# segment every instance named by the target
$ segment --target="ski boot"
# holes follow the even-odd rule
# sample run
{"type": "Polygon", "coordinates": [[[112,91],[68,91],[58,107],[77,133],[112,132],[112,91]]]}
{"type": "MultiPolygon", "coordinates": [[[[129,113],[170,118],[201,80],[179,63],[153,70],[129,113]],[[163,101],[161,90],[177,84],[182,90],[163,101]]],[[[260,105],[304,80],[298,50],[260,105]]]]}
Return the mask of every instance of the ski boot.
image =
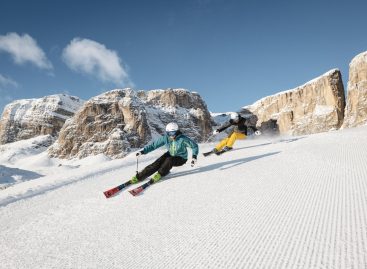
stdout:
{"type": "Polygon", "coordinates": [[[155,183],[160,180],[162,176],[157,172],[157,173],[153,175],[151,179],[153,182],[151,183],[155,183]]]}
{"type": "Polygon", "coordinates": [[[216,155],[220,155],[233,149],[232,147],[225,146],[222,150],[217,152],[216,155]]]}
{"type": "Polygon", "coordinates": [[[218,151],[215,147],[214,149],[208,152],[203,153],[204,158],[205,157],[210,155],[214,153],[215,154],[217,154],[218,151]]]}
{"type": "Polygon", "coordinates": [[[152,176],[149,181],[136,188],[129,191],[133,196],[136,196],[143,192],[144,190],[152,184],[157,183],[155,182],[159,181],[162,177],[158,172],[152,176]]]}
{"type": "Polygon", "coordinates": [[[133,176],[130,181],[131,184],[134,184],[138,182],[139,181],[137,177],[138,176],[133,176]]]}

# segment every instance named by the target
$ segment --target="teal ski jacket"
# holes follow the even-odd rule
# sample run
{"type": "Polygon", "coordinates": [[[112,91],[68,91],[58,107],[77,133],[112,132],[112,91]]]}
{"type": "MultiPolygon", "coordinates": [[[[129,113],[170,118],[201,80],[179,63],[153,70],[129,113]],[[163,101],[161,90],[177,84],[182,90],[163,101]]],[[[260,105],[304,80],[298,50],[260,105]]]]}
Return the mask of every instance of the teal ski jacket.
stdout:
{"type": "Polygon", "coordinates": [[[175,138],[176,139],[171,139],[168,135],[164,135],[156,140],[150,144],[144,147],[142,151],[143,154],[146,154],[152,151],[165,145],[167,149],[171,156],[179,156],[185,159],[188,159],[187,147],[191,148],[192,150],[192,155],[196,157],[198,156],[199,150],[197,143],[193,141],[193,140],[182,134],[178,134],[175,138]]]}

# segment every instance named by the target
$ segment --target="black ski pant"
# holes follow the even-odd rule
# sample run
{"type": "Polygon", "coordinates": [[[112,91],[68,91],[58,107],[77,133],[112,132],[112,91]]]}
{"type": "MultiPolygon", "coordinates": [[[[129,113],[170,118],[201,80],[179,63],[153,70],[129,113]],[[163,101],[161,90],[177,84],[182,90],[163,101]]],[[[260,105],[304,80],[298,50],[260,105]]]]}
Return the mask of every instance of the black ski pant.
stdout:
{"type": "Polygon", "coordinates": [[[167,152],[164,154],[154,162],[143,169],[142,171],[138,173],[137,177],[139,181],[142,181],[156,172],[158,172],[162,177],[167,175],[173,166],[181,166],[187,162],[187,159],[185,159],[179,156],[172,156],[167,152]]]}

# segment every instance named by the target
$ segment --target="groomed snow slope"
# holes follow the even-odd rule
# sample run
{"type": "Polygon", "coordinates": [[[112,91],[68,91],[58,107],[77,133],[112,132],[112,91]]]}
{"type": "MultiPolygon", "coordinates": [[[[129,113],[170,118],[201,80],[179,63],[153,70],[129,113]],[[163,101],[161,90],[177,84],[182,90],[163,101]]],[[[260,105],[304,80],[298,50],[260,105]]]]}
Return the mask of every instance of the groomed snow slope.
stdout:
{"type": "MultiPolygon", "coordinates": [[[[100,165],[84,163],[76,168],[57,173],[56,167],[50,167],[53,172],[43,177],[15,185],[0,191],[0,268],[269,268],[367,268],[367,126],[359,128],[286,139],[262,138],[237,142],[233,151],[221,156],[199,157],[198,167],[192,168],[188,165],[173,169],[170,178],[148,188],[143,195],[134,198],[126,191],[111,199],[105,199],[101,192],[129,178],[135,171],[135,157],[131,155],[122,160],[102,161],[100,165]],[[54,178],[64,180],[57,184],[54,178]]],[[[144,166],[164,152],[158,150],[141,158],[140,168],[144,166]]],[[[213,144],[200,146],[201,152],[210,148],[213,144]]]]}

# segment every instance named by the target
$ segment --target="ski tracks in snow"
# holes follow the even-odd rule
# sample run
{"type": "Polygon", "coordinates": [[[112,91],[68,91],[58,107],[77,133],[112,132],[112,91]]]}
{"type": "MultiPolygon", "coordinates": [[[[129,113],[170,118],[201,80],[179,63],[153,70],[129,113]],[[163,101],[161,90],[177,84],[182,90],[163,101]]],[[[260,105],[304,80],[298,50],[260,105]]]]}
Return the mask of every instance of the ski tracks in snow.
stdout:
{"type": "Polygon", "coordinates": [[[0,268],[324,268],[367,268],[367,168],[365,164],[367,148],[367,128],[357,128],[343,131],[319,134],[291,140],[281,140],[276,143],[260,140],[239,141],[236,145],[237,149],[219,156],[199,158],[199,166],[193,169],[188,166],[173,169],[168,179],[149,187],[141,196],[133,197],[125,191],[111,199],[104,199],[102,191],[120,183],[117,178],[134,170],[133,165],[103,174],[96,174],[91,178],[62,187],[25,200],[20,200],[0,208],[1,221],[0,246],[3,252],[0,258],[0,268]]]}

